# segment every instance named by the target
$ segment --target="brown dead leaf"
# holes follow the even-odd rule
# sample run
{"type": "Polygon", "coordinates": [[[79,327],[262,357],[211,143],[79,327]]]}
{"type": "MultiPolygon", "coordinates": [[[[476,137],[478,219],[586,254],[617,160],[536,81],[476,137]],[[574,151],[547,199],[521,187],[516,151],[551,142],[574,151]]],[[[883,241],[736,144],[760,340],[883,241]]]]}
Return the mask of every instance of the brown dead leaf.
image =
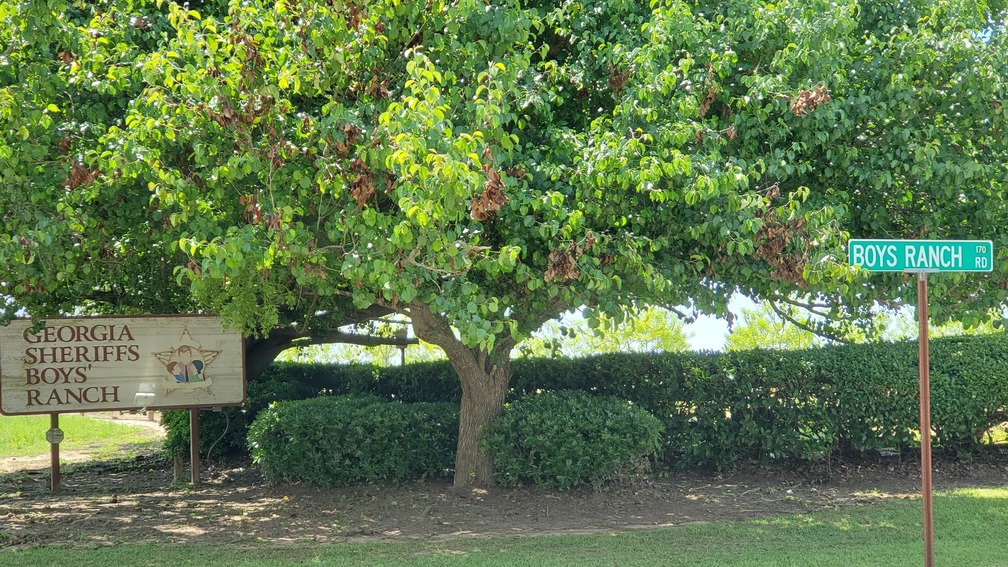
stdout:
{"type": "Polygon", "coordinates": [[[358,6],[352,2],[349,2],[345,14],[345,18],[347,29],[351,31],[355,31],[359,28],[361,21],[361,15],[364,10],[362,7],[358,6]]]}
{"type": "Polygon", "coordinates": [[[350,181],[350,192],[360,208],[364,209],[375,194],[375,189],[373,183],[373,174],[369,167],[358,157],[351,161],[350,170],[356,174],[350,181]]]}
{"type": "Polygon", "coordinates": [[[244,214],[247,221],[254,225],[258,225],[261,221],[263,214],[261,208],[258,203],[257,195],[251,194],[247,196],[243,195],[239,198],[239,203],[245,207],[244,214]]]}
{"type": "Polygon", "coordinates": [[[526,174],[526,170],[520,166],[516,166],[507,170],[506,173],[509,176],[515,178],[523,178],[526,174]]]}
{"type": "Polygon", "coordinates": [[[580,273],[577,268],[575,252],[556,249],[551,251],[547,259],[547,268],[544,274],[545,280],[548,282],[557,279],[567,282],[572,281],[578,278],[580,273]]]}
{"type": "Polygon", "coordinates": [[[351,194],[361,209],[366,208],[368,203],[375,194],[374,186],[371,181],[371,177],[367,175],[357,175],[350,181],[350,190],[351,194]]]}
{"type": "Polygon", "coordinates": [[[622,73],[611,64],[608,65],[610,73],[607,83],[612,91],[617,94],[624,88],[627,81],[632,75],[632,69],[622,73]]]}
{"type": "Polygon", "coordinates": [[[346,137],[346,144],[351,147],[359,139],[362,132],[360,128],[355,125],[351,123],[348,123],[343,126],[343,131],[346,137]]]}
{"type": "Polygon", "coordinates": [[[718,89],[717,85],[711,85],[708,90],[704,99],[699,108],[699,117],[704,118],[709,111],[711,106],[717,97],[718,89]]]}
{"type": "Polygon", "coordinates": [[[764,261],[771,267],[770,276],[775,279],[788,282],[802,288],[807,286],[804,276],[804,269],[808,262],[809,250],[807,229],[806,231],[804,219],[779,219],[776,209],[768,208],[763,215],[762,225],[755,236],[753,256],[758,260],[764,261]]]}
{"type": "Polygon", "coordinates": [[[92,184],[101,174],[98,169],[89,170],[75,160],[71,164],[71,169],[69,177],[65,185],[69,189],[74,189],[82,185],[86,186],[92,184]]]}
{"type": "Polygon", "coordinates": [[[498,172],[487,165],[483,167],[487,174],[488,178],[484,186],[484,190],[479,196],[474,197],[469,207],[470,215],[473,220],[482,222],[488,220],[497,214],[503,206],[508,202],[508,198],[504,193],[504,184],[498,172]]]}
{"type": "Polygon", "coordinates": [[[821,85],[811,90],[803,90],[799,91],[798,95],[791,100],[791,110],[794,115],[799,116],[803,116],[814,110],[819,106],[828,102],[831,100],[828,89],[823,85],[821,85]]]}

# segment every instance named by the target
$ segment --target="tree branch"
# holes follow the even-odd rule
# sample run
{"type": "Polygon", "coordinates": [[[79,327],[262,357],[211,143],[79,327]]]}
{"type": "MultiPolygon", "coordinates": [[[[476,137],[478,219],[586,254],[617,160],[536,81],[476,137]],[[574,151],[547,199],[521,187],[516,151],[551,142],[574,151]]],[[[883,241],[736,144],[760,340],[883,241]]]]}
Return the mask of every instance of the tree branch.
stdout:
{"type": "MultiPolygon", "coordinates": [[[[262,374],[281,352],[291,347],[318,344],[345,343],[366,346],[390,345],[404,347],[410,344],[417,344],[416,339],[373,337],[335,330],[314,332],[310,329],[303,328],[293,325],[288,325],[271,330],[265,337],[246,338],[246,378],[252,381],[262,374]]],[[[389,312],[383,308],[369,309],[354,311],[352,315],[340,320],[345,324],[352,324],[376,318],[389,312]]]]}
{"type": "Polygon", "coordinates": [[[337,330],[330,332],[295,338],[291,341],[291,346],[298,347],[321,344],[334,344],[339,343],[366,346],[391,346],[404,347],[419,344],[418,338],[383,337],[343,332],[337,330]]]}
{"type": "Polygon", "coordinates": [[[548,302],[544,308],[535,310],[535,316],[530,316],[526,310],[520,313],[514,313],[514,318],[525,323],[518,328],[521,333],[530,334],[538,330],[547,322],[565,312],[569,307],[567,303],[562,299],[559,294],[548,302]]]}
{"type": "Polygon", "coordinates": [[[698,317],[698,312],[694,310],[693,314],[688,314],[683,311],[677,306],[665,303],[654,303],[649,305],[663,309],[673,314],[684,322],[687,323],[692,323],[696,321],[698,317]]]}
{"type": "Polygon", "coordinates": [[[769,298],[772,303],[777,301],[796,307],[809,311],[811,313],[825,317],[826,315],[815,310],[818,309],[831,309],[830,305],[822,303],[811,302],[801,302],[786,296],[774,295],[773,297],[769,298]]]}
{"type": "Polygon", "coordinates": [[[417,303],[411,303],[406,314],[410,317],[415,334],[421,339],[429,343],[434,344],[443,349],[450,359],[454,356],[463,358],[471,356],[469,348],[456,338],[453,329],[443,318],[432,312],[428,306],[417,303]]]}
{"type": "Polygon", "coordinates": [[[789,313],[779,307],[775,301],[771,300],[768,303],[774,312],[783,319],[801,329],[812,333],[817,336],[841,343],[850,344],[849,340],[832,333],[825,332],[821,329],[809,324],[794,317],[789,313]]]}

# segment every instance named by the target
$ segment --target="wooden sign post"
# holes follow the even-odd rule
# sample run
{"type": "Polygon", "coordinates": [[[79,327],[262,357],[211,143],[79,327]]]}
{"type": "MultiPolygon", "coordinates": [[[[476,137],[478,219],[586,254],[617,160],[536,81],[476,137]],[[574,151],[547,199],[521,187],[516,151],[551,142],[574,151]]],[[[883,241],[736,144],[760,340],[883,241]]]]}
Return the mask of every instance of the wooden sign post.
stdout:
{"type": "Polygon", "coordinates": [[[60,458],[59,445],[65,436],[59,426],[59,413],[52,413],[50,416],[50,428],[46,434],[46,438],[50,445],[51,469],[51,492],[56,493],[60,492],[60,458]]]}
{"type": "Polygon", "coordinates": [[[925,567],[934,567],[934,551],[933,546],[932,475],[930,405],[929,362],[929,327],[928,304],[927,273],[918,273],[917,283],[918,287],[918,317],[919,333],[918,337],[919,363],[919,394],[921,442],[922,492],[925,567]]]}
{"type": "Polygon", "coordinates": [[[191,472],[191,483],[195,485],[199,484],[200,466],[200,455],[199,451],[200,443],[199,408],[190,408],[190,442],[191,472]]]}

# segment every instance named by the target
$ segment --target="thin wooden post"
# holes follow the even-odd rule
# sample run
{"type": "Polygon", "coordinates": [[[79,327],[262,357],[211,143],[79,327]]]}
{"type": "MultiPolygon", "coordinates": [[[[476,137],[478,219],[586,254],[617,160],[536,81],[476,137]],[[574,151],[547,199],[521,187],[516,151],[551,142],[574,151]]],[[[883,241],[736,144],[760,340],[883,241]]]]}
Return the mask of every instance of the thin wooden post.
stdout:
{"type": "Polygon", "coordinates": [[[918,322],[919,326],[918,345],[920,417],[923,519],[925,567],[934,567],[934,554],[933,541],[932,478],[930,406],[929,365],[928,300],[927,273],[921,271],[918,275],[918,322]]]}
{"type": "Polygon", "coordinates": [[[200,481],[200,458],[199,449],[200,443],[199,420],[199,408],[190,408],[190,430],[191,444],[190,448],[191,462],[191,484],[198,485],[200,481]]]}
{"type": "Polygon", "coordinates": [[[184,460],[181,454],[174,454],[173,457],[173,481],[177,483],[183,482],[184,474],[184,460]]]}
{"type": "MultiPolygon", "coordinates": [[[[59,444],[62,439],[56,438],[55,439],[51,433],[46,436],[50,442],[51,470],[51,492],[56,493],[60,491],[61,478],[59,444]]],[[[50,432],[59,431],[59,413],[52,413],[50,416],[50,432]]]]}

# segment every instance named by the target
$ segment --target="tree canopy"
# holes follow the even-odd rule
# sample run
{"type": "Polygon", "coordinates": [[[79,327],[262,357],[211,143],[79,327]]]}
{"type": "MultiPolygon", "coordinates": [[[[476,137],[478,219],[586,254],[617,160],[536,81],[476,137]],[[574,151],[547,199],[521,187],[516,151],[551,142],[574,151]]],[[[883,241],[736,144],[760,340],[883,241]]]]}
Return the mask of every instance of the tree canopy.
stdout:
{"type": "Polygon", "coordinates": [[[398,310],[410,316],[418,337],[443,347],[464,383],[456,483],[491,482],[489,457],[479,453],[476,435],[499,411],[510,375],[507,357],[516,342],[565,310],[586,306],[618,320],[631,304],[690,305],[696,312],[723,314],[732,293],[817,307],[834,318],[864,315],[874,302],[912,303],[913,285],[903,275],[869,276],[845,265],[847,237],[984,238],[996,243],[995,270],[989,276],[945,276],[932,282],[933,316],[981,319],[1003,303],[1008,280],[1006,253],[1005,35],[1003,9],[985,2],[704,1],[456,0],[401,1],[245,0],[178,3],[158,0],[0,2],[0,174],[1,178],[0,286],[7,318],[15,313],[215,311],[251,336],[313,337],[320,341],[340,323],[398,310]]]}

